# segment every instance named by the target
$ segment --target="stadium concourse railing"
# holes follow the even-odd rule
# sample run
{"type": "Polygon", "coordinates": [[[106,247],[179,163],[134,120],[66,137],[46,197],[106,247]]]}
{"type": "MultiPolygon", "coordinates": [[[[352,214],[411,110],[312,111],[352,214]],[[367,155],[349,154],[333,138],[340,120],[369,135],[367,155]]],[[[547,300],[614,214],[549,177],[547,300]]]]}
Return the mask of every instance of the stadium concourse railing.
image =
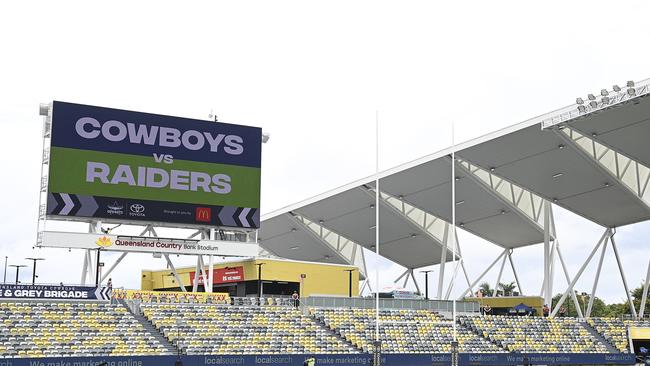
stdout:
{"type": "MultiPolygon", "coordinates": [[[[431,300],[411,299],[397,299],[379,298],[379,309],[401,309],[430,310],[438,312],[452,312],[453,306],[452,301],[431,300]]],[[[372,298],[348,297],[336,297],[310,296],[300,300],[300,305],[308,307],[369,308],[375,308],[376,304],[376,299],[372,298]]],[[[481,310],[478,302],[468,301],[456,301],[456,311],[459,313],[477,313],[481,310]]]]}

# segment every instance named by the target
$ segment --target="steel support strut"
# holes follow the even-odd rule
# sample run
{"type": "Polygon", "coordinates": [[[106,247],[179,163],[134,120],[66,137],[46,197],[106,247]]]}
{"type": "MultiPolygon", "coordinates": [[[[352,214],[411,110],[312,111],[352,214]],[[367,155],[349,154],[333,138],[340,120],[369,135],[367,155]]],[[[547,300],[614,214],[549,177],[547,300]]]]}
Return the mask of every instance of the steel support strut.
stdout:
{"type": "MultiPolygon", "coordinates": [[[[563,270],[566,279],[567,285],[570,285],[571,281],[569,274],[559,247],[559,243],[558,241],[556,248],[559,260],[563,270]]],[[[579,318],[583,318],[584,316],[580,305],[578,301],[576,296],[575,291],[571,291],[572,299],[577,310],[577,311],[579,318]]]]}
{"type": "Polygon", "coordinates": [[[481,279],[487,274],[502,257],[508,253],[509,249],[504,249],[504,251],[494,260],[478,278],[463,292],[461,294],[458,299],[462,299],[472,288],[476,286],[481,279]]]}
{"type": "Polygon", "coordinates": [[[650,285],[650,261],[649,259],[647,272],[645,280],[640,308],[638,316],[640,318],[644,317],[644,313],[646,305],[647,300],[648,292],[650,285]]]}
{"type": "Polygon", "coordinates": [[[613,234],[610,239],[612,246],[616,259],[619,270],[626,294],[631,313],[636,319],[637,316],[636,310],[628,286],[624,272],[621,262],[617,247],[613,234]]]}
{"type": "MultiPolygon", "coordinates": [[[[606,251],[607,247],[607,239],[603,242],[603,246],[596,273],[594,279],[594,281],[586,312],[584,315],[587,319],[590,317],[594,299],[596,295],[596,292],[602,268],[602,266],[606,251]]],[[[611,241],[611,236],[610,239],[611,241]]]]}
{"type": "Polygon", "coordinates": [[[594,255],[603,243],[611,234],[611,229],[607,228],[594,248],[574,278],[571,282],[551,313],[551,317],[554,317],[557,312],[564,302],[569,293],[573,291],[574,286],[581,276],[587,266],[590,262],[594,255]]]}

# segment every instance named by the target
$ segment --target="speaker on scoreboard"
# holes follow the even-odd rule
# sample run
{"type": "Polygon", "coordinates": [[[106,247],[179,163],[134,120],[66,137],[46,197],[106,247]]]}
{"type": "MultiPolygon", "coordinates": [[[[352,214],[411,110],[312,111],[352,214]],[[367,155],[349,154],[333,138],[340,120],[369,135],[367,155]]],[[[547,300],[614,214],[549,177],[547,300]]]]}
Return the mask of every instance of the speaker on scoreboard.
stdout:
{"type": "Polygon", "coordinates": [[[180,360],[176,360],[175,362],[175,366],[183,366],[183,362],[179,359],[180,360]]]}

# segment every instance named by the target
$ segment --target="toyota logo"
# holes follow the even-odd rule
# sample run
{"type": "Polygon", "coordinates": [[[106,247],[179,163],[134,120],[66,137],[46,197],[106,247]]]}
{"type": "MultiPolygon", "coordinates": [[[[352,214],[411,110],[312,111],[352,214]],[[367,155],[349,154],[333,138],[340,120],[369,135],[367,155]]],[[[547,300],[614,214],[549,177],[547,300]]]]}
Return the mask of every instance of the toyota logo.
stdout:
{"type": "Polygon", "coordinates": [[[145,211],[145,207],[141,204],[132,204],[130,207],[130,211],[134,213],[141,213],[145,211]]]}

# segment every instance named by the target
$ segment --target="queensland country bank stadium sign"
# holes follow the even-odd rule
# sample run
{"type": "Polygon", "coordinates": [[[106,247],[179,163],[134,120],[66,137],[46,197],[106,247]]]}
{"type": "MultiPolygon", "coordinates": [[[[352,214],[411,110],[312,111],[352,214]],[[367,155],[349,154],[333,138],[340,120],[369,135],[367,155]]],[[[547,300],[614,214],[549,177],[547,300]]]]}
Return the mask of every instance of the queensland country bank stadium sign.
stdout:
{"type": "Polygon", "coordinates": [[[47,214],[49,218],[80,220],[96,219],[112,222],[138,222],[246,228],[254,229],[259,227],[261,149],[261,132],[260,128],[60,102],[54,101],[51,110],[51,140],[47,203],[47,214]]]}

